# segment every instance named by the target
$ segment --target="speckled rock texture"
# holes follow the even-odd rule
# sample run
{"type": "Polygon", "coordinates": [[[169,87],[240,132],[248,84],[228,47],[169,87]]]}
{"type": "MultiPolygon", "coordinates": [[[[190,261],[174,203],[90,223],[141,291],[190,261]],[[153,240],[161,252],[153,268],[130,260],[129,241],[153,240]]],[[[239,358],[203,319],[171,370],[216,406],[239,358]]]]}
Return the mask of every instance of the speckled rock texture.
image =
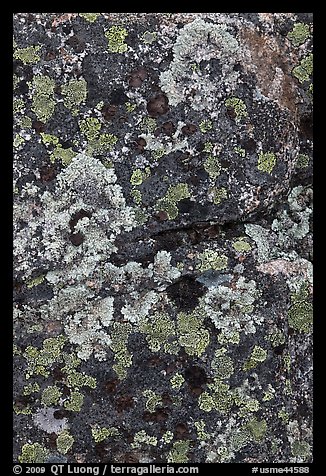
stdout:
{"type": "Polygon", "coordinates": [[[21,462],[159,462],[163,463],[220,462],[274,462],[303,463],[312,461],[312,62],[312,15],[300,13],[181,13],[173,14],[61,13],[18,13],[14,15],[14,381],[14,460],[21,462]]]}

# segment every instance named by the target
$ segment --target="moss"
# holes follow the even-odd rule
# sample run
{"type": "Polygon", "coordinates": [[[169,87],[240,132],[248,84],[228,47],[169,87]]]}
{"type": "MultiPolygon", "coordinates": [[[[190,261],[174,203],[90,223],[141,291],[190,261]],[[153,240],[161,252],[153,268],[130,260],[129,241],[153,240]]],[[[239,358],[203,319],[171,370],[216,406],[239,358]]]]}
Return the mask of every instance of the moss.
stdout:
{"type": "Polygon", "coordinates": [[[270,174],[273,170],[276,164],[276,158],[274,153],[268,152],[270,153],[260,153],[258,157],[258,166],[257,166],[259,171],[265,172],[270,174]]]}
{"type": "Polygon", "coordinates": [[[212,180],[216,180],[216,178],[220,175],[221,171],[221,166],[218,158],[213,156],[209,156],[205,161],[204,164],[204,168],[212,180]]]}
{"type": "Polygon", "coordinates": [[[310,36],[310,30],[309,25],[302,23],[295,23],[292,30],[288,33],[287,37],[295,47],[297,47],[304,43],[310,36]]]}
{"type": "Polygon", "coordinates": [[[44,406],[49,406],[58,404],[60,397],[61,399],[62,393],[61,391],[58,387],[54,386],[48,386],[43,390],[42,394],[41,401],[44,406]]]}
{"type": "Polygon", "coordinates": [[[173,389],[179,390],[185,381],[184,377],[179,373],[177,372],[170,380],[171,385],[173,389]]]}
{"type": "Polygon", "coordinates": [[[58,436],[56,440],[56,444],[57,448],[58,451],[63,454],[67,454],[69,452],[72,447],[74,443],[74,439],[72,435],[70,434],[68,430],[63,430],[58,436]]]}
{"type": "Polygon", "coordinates": [[[173,447],[169,453],[167,462],[170,463],[187,463],[189,460],[187,454],[189,450],[190,442],[190,440],[184,440],[182,441],[176,441],[173,445],[173,447]]]}
{"type": "Polygon", "coordinates": [[[65,149],[60,145],[58,145],[53,151],[51,155],[50,156],[50,160],[53,164],[55,161],[59,161],[63,164],[62,165],[66,166],[70,164],[72,160],[72,159],[78,154],[71,149],[72,148],[65,149]]]}
{"type": "Polygon", "coordinates": [[[146,389],[148,390],[143,391],[143,395],[145,396],[147,400],[146,401],[145,406],[148,411],[152,413],[155,411],[156,407],[162,404],[162,400],[160,396],[150,389],[146,389]]]}
{"type": "Polygon", "coordinates": [[[75,412],[79,412],[81,409],[83,405],[84,400],[84,396],[78,391],[72,391],[68,399],[64,402],[64,406],[67,410],[75,412]]]}
{"type": "Polygon", "coordinates": [[[188,184],[184,183],[180,183],[176,185],[170,185],[165,195],[162,199],[159,199],[156,205],[156,209],[160,211],[165,211],[169,219],[175,219],[178,215],[178,209],[176,203],[183,199],[190,197],[190,193],[188,188],[188,184]]]}
{"type": "Polygon", "coordinates": [[[288,322],[290,327],[295,330],[301,333],[309,333],[312,331],[313,321],[313,307],[312,303],[307,300],[308,292],[306,283],[300,289],[298,293],[291,294],[291,300],[292,304],[288,312],[288,322]]]}
{"type": "Polygon", "coordinates": [[[197,310],[195,309],[192,313],[188,314],[183,312],[178,314],[177,319],[177,332],[179,344],[184,347],[187,354],[191,356],[201,356],[205,351],[210,341],[210,335],[209,331],[205,328],[203,322],[203,318],[197,310]]]}
{"type": "Polygon", "coordinates": [[[211,131],[213,126],[211,121],[209,120],[204,120],[199,123],[199,128],[202,133],[206,133],[210,131],[210,129],[211,131]]]}
{"type": "Polygon", "coordinates": [[[249,252],[252,248],[250,244],[248,242],[245,237],[240,237],[233,241],[232,246],[238,253],[245,253],[249,252]]]}
{"type": "Polygon", "coordinates": [[[141,430],[134,435],[134,440],[132,444],[131,445],[133,448],[137,448],[142,446],[142,444],[144,444],[153,446],[157,446],[157,438],[153,436],[148,435],[145,431],[146,430],[141,430]]]}
{"type": "Polygon", "coordinates": [[[247,426],[246,426],[255,442],[260,443],[264,440],[266,435],[267,429],[267,424],[266,420],[262,420],[260,421],[255,418],[248,422],[247,426]]]}
{"type": "Polygon", "coordinates": [[[87,82],[82,78],[80,79],[72,79],[67,83],[63,85],[61,91],[64,98],[63,102],[66,107],[71,111],[73,115],[76,115],[78,111],[78,106],[82,103],[86,101],[87,95],[87,82]]]}
{"type": "Polygon", "coordinates": [[[35,443],[31,444],[24,444],[22,448],[21,456],[17,456],[20,463],[45,463],[47,458],[49,454],[48,450],[42,446],[38,443],[35,443]]]}
{"type": "Polygon", "coordinates": [[[34,91],[32,101],[32,105],[31,109],[39,120],[45,123],[53,114],[55,107],[55,102],[52,96],[54,92],[55,84],[54,80],[48,76],[44,75],[36,75],[33,79],[33,87],[34,91]]]}
{"type": "Polygon", "coordinates": [[[105,35],[108,41],[108,48],[111,53],[123,53],[127,51],[128,47],[126,43],[124,43],[125,40],[128,35],[127,30],[124,28],[119,26],[113,25],[109,30],[105,32],[105,35]]]}
{"type": "Polygon", "coordinates": [[[249,359],[250,360],[246,361],[243,367],[243,370],[247,371],[252,369],[256,367],[259,363],[261,363],[265,361],[267,357],[267,351],[261,347],[256,345],[253,349],[249,359]]]}
{"type": "Polygon", "coordinates": [[[212,250],[207,249],[198,255],[198,259],[200,260],[200,264],[198,265],[198,269],[203,272],[207,271],[211,269],[218,270],[223,270],[227,268],[228,264],[228,259],[226,255],[221,255],[217,252],[212,250]]]}
{"type": "Polygon", "coordinates": [[[87,21],[93,24],[100,15],[100,13],[79,13],[79,16],[83,18],[87,21]]]}
{"type": "Polygon", "coordinates": [[[228,98],[225,102],[225,106],[233,109],[236,116],[237,121],[239,121],[244,118],[248,116],[246,105],[242,99],[235,97],[230,97],[232,98],[228,98]]]}
{"type": "Polygon", "coordinates": [[[303,154],[299,154],[297,159],[295,165],[296,168],[301,169],[308,167],[310,160],[309,156],[303,154]]]}
{"type": "Polygon", "coordinates": [[[292,75],[301,83],[303,83],[309,81],[312,75],[313,71],[313,54],[308,54],[301,60],[298,66],[294,67],[292,71],[292,75]]]}
{"type": "Polygon", "coordinates": [[[23,391],[23,395],[27,396],[32,394],[33,393],[37,393],[40,391],[40,387],[38,383],[36,382],[32,383],[30,383],[25,386],[23,391]]]}
{"type": "Polygon", "coordinates": [[[14,53],[13,58],[18,59],[24,63],[22,64],[32,64],[37,63],[40,59],[38,52],[41,48],[41,47],[37,45],[38,46],[29,46],[25,48],[19,49],[17,49],[14,53]]]}

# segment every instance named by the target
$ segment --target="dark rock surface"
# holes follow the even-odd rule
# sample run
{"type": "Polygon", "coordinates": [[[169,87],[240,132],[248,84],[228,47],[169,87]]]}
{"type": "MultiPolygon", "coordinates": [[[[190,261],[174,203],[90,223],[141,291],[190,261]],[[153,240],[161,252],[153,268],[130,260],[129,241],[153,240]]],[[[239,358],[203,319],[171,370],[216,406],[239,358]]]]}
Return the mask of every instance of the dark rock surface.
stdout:
{"type": "Polygon", "coordinates": [[[22,462],[310,462],[312,457],[312,185],[312,15],[288,13],[190,14],[150,14],[17,13],[14,17],[14,407],[15,429],[14,460],[22,462]]]}

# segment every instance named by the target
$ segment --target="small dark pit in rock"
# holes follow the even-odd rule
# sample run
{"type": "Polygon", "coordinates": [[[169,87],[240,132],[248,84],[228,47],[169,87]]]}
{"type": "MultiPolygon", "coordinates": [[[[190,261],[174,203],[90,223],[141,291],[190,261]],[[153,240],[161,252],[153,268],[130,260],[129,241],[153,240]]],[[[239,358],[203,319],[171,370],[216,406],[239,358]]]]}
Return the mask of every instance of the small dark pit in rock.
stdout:
{"type": "Polygon", "coordinates": [[[40,178],[42,182],[49,182],[53,180],[56,176],[56,171],[54,167],[50,165],[51,166],[44,166],[39,169],[40,174],[40,178]]]}
{"type": "Polygon", "coordinates": [[[129,81],[129,85],[132,87],[137,88],[141,86],[143,82],[147,77],[147,71],[142,67],[139,68],[130,74],[129,81]]]}
{"type": "Polygon", "coordinates": [[[184,126],[183,126],[181,130],[183,134],[188,135],[193,135],[197,130],[197,129],[196,125],[192,124],[188,124],[184,126]]]}
{"type": "Polygon", "coordinates": [[[205,384],[207,381],[207,375],[204,369],[198,366],[190,366],[185,370],[184,375],[184,377],[186,381],[190,386],[195,387],[201,386],[205,384]]]}
{"type": "Polygon", "coordinates": [[[105,104],[102,109],[101,111],[103,116],[105,120],[111,120],[116,114],[118,109],[117,105],[111,104],[105,104]]]}
{"type": "Polygon", "coordinates": [[[34,120],[32,123],[32,127],[38,134],[45,131],[45,124],[42,122],[38,120],[34,120]]]}
{"type": "Polygon", "coordinates": [[[83,243],[85,238],[83,234],[80,232],[76,232],[78,233],[73,233],[69,235],[69,239],[74,246],[79,246],[83,243]]]}
{"type": "Polygon", "coordinates": [[[169,109],[168,100],[165,94],[159,94],[149,100],[147,104],[147,110],[150,116],[154,118],[167,113],[169,109]]]}
{"type": "Polygon", "coordinates": [[[135,140],[136,147],[135,147],[138,152],[143,152],[144,148],[146,145],[147,144],[145,139],[140,137],[141,138],[137,138],[136,142],[135,140]]]}
{"type": "Polygon", "coordinates": [[[111,104],[116,105],[121,105],[128,101],[129,99],[126,95],[124,89],[122,88],[118,88],[114,90],[113,90],[110,95],[109,97],[110,101],[111,104]]]}
{"type": "Polygon", "coordinates": [[[199,303],[199,299],[205,292],[204,286],[197,281],[194,276],[183,276],[180,280],[173,284],[167,287],[166,291],[168,296],[180,310],[187,311],[193,310],[199,303]]]}

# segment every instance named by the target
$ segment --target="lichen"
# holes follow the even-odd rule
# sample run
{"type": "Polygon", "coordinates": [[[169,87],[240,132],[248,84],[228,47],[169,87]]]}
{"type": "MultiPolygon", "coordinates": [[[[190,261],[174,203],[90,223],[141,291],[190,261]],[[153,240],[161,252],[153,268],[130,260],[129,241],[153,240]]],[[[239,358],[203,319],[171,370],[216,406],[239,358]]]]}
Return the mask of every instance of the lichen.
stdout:
{"type": "Polygon", "coordinates": [[[307,300],[309,294],[307,289],[307,285],[303,285],[298,293],[293,293],[291,296],[291,306],[288,312],[288,322],[290,327],[297,331],[301,333],[309,333],[312,331],[313,319],[313,307],[312,303],[307,300]]]}
{"type": "Polygon", "coordinates": [[[205,119],[199,123],[199,128],[202,133],[206,133],[210,131],[211,130],[213,126],[211,121],[207,119],[205,119]]]}
{"type": "Polygon", "coordinates": [[[242,99],[235,97],[229,97],[225,102],[225,106],[233,109],[236,116],[237,121],[241,121],[244,118],[248,116],[247,108],[245,103],[242,99]]]}
{"type": "Polygon", "coordinates": [[[76,115],[78,111],[78,106],[82,103],[86,101],[87,95],[87,82],[82,78],[77,80],[75,79],[70,80],[69,82],[63,85],[61,90],[64,97],[63,103],[71,111],[73,115],[76,115]]]}
{"type": "Polygon", "coordinates": [[[91,431],[93,439],[94,439],[95,443],[99,443],[110,437],[118,436],[120,432],[119,431],[118,429],[114,427],[110,427],[110,428],[94,426],[91,431]]]}
{"type": "Polygon", "coordinates": [[[218,379],[214,379],[214,383],[208,384],[209,391],[206,391],[201,394],[198,401],[199,407],[202,410],[206,412],[210,412],[213,410],[217,411],[218,413],[225,414],[229,413],[233,402],[232,395],[229,389],[229,385],[222,382],[218,379]]]}
{"type": "Polygon", "coordinates": [[[68,410],[74,412],[79,412],[81,409],[83,405],[84,401],[84,396],[78,391],[72,391],[70,394],[69,398],[64,402],[64,407],[68,410]]]}
{"type": "Polygon", "coordinates": [[[53,115],[55,107],[55,102],[53,96],[55,85],[55,81],[48,76],[44,75],[34,75],[32,86],[34,91],[32,101],[32,105],[31,109],[35,114],[38,119],[43,122],[47,122],[49,118],[53,115]]]}
{"type": "Polygon", "coordinates": [[[309,25],[299,22],[301,23],[295,23],[292,30],[288,33],[287,37],[295,47],[297,47],[304,43],[311,35],[309,25]]]}
{"type": "Polygon", "coordinates": [[[48,386],[43,390],[41,400],[42,404],[46,406],[57,405],[62,394],[61,390],[58,387],[54,386],[48,386]]]}
{"type": "Polygon", "coordinates": [[[258,165],[257,167],[259,171],[265,172],[271,174],[276,164],[276,157],[274,153],[269,152],[267,153],[260,153],[258,156],[258,165]]]}
{"type": "Polygon", "coordinates": [[[134,170],[132,174],[130,179],[130,183],[133,185],[141,185],[145,179],[146,180],[150,175],[150,168],[146,166],[145,170],[137,169],[134,170]]]}
{"type": "Polygon", "coordinates": [[[127,376],[127,372],[128,368],[132,365],[132,355],[129,351],[127,345],[129,335],[132,329],[131,324],[125,323],[115,322],[112,327],[110,348],[115,354],[114,358],[115,362],[112,368],[116,372],[119,379],[123,379],[127,376]]]}
{"type": "Polygon", "coordinates": [[[189,460],[187,454],[189,450],[190,444],[190,440],[185,440],[181,441],[178,441],[174,442],[173,446],[170,452],[169,451],[167,462],[170,463],[187,463],[189,460]]]}
{"type": "Polygon", "coordinates": [[[246,239],[245,237],[240,237],[233,241],[232,246],[238,253],[245,253],[249,252],[252,248],[250,244],[246,239]]]}
{"type": "Polygon", "coordinates": [[[247,371],[252,369],[256,367],[259,363],[261,363],[265,361],[267,357],[267,351],[261,347],[256,345],[255,345],[248,360],[244,363],[243,370],[247,371]]]}
{"type": "Polygon", "coordinates": [[[310,80],[313,73],[313,54],[308,54],[301,60],[298,66],[294,67],[292,71],[292,74],[301,84],[310,80]]]}
{"type": "Polygon", "coordinates": [[[46,460],[49,454],[48,450],[38,443],[28,444],[29,443],[22,445],[22,451],[20,456],[18,456],[18,459],[20,463],[45,463],[46,460]]]}
{"type": "Polygon", "coordinates": [[[157,446],[157,438],[153,436],[148,435],[145,430],[142,430],[134,434],[134,440],[132,444],[130,445],[134,448],[138,448],[145,444],[148,445],[153,446],[157,446]]]}
{"type": "Polygon", "coordinates": [[[220,188],[215,187],[211,187],[208,191],[209,192],[208,195],[210,199],[211,200],[212,200],[215,205],[219,205],[224,199],[228,198],[228,193],[226,188],[224,187],[218,187],[220,188]]]}
{"type": "Polygon", "coordinates": [[[37,63],[40,59],[38,52],[38,51],[42,48],[38,45],[34,46],[29,46],[25,48],[19,49],[17,49],[14,53],[13,57],[22,61],[24,65],[37,63]]]}
{"type": "Polygon", "coordinates": [[[310,160],[309,156],[304,154],[299,154],[295,164],[296,168],[301,169],[308,167],[310,160]]]}
{"type": "Polygon", "coordinates": [[[254,418],[246,425],[252,437],[255,442],[260,443],[264,440],[267,432],[267,424],[266,420],[261,420],[259,421],[258,419],[254,418]]]}
{"type": "Polygon", "coordinates": [[[127,30],[123,27],[122,27],[115,25],[111,27],[110,27],[108,31],[105,32],[105,35],[108,41],[108,48],[111,53],[123,53],[127,51],[128,49],[128,45],[124,42],[128,34],[127,30]]]}
{"type": "Polygon", "coordinates": [[[204,272],[211,269],[216,270],[223,270],[227,268],[228,264],[228,259],[226,255],[220,254],[216,251],[208,249],[198,255],[198,259],[200,260],[200,264],[198,265],[198,269],[202,272],[204,272]]]}
{"type": "Polygon", "coordinates": [[[83,18],[87,21],[91,23],[94,23],[100,15],[100,13],[79,13],[79,16],[83,18]]]}
{"type": "Polygon", "coordinates": [[[147,400],[146,401],[145,406],[148,411],[152,413],[155,411],[156,407],[161,405],[162,404],[162,400],[160,396],[156,394],[153,390],[149,389],[147,389],[143,391],[143,395],[145,396],[147,400]]]}
{"type": "Polygon", "coordinates": [[[305,441],[295,440],[293,443],[291,448],[293,456],[305,459],[309,457],[311,453],[310,445],[306,442],[305,441]]]}
{"type": "Polygon", "coordinates": [[[179,313],[177,317],[177,332],[179,344],[183,347],[188,355],[193,356],[201,356],[205,351],[210,341],[210,333],[204,326],[203,317],[197,308],[191,313],[179,313]]]}
{"type": "Polygon", "coordinates": [[[65,454],[69,452],[72,447],[74,443],[74,437],[70,434],[68,430],[63,430],[58,436],[56,440],[57,449],[60,453],[65,454]]]}
{"type": "Polygon", "coordinates": [[[178,390],[180,389],[185,381],[184,377],[179,373],[177,372],[170,380],[171,385],[173,389],[178,390]]]}
{"type": "Polygon", "coordinates": [[[213,156],[209,156],[205,161],[204,164],[204,168],[208,174],[210,178],[210,179],[215,180],[220,174],[222,169],[218,158],[213,156]]]}
{"type": "Polygon", "coordinates": [[[177,207],[177,203],[181,200],[190,197],[190,193],[188,188],[188,184],[184,183],[180,183],[176,185],[170,185],[164,197],[158,200],[156,205],[156,209],[160,211],[165,211],[167,215],[169,220],[175,219],[178,215],[179,212],[177,207]]]}

